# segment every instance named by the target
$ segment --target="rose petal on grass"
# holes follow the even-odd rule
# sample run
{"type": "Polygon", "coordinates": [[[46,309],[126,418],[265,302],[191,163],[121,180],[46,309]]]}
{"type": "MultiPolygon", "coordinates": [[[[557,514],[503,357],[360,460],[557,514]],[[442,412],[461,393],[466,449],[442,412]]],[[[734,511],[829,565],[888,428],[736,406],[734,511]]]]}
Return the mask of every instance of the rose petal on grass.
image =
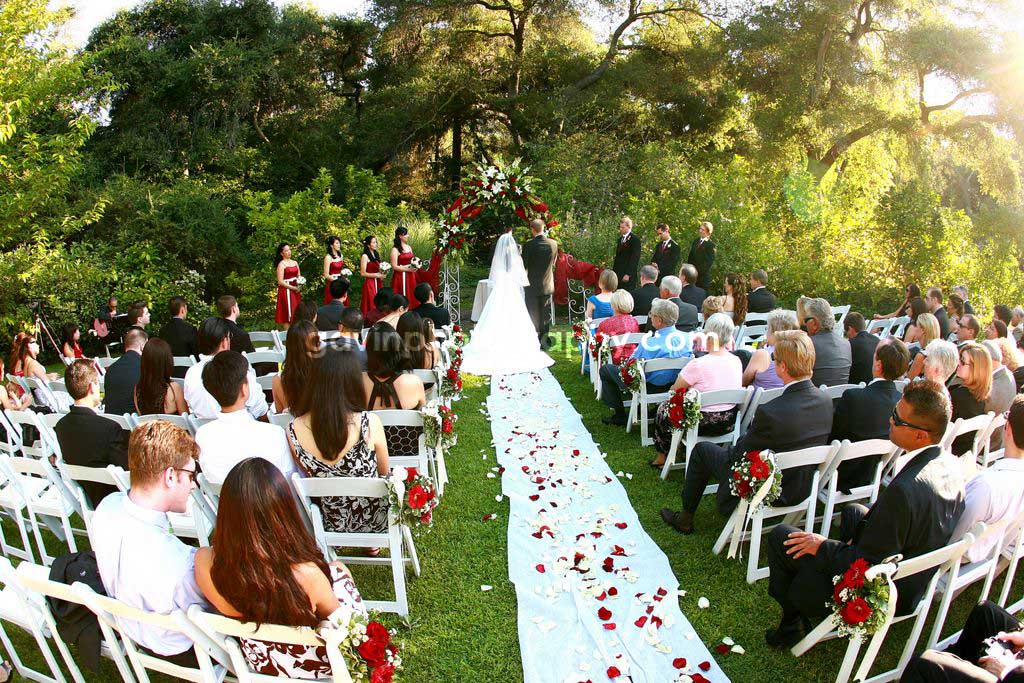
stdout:
{"type": "Polygon", "coordinates": [[[698,600],[698,607],[701,609],[706,609],[710,607],[710,602],[707,598],[702,596],[698,600]]]}

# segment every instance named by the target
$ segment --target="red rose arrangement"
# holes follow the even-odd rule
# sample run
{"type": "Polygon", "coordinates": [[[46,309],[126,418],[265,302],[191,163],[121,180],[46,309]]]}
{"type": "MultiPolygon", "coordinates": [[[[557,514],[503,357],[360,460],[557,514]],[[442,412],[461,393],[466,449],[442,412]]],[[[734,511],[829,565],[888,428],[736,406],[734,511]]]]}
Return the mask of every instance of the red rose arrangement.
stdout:
{"type": "Polygon", "coordinates": [[[589,343],[589,347],[588,348],[592,361],[600,363],[601,354],[605,353],[605,335],[600,332],[596,332],[589,343]]]}
{"type": "Polygon", "coordinates": [[[448,337],[444,343],[444,347],[450,359],[450,363],[445,372],[444,381],[440,382],[439,393],[440,397],[445,403],[460,399],[463,386],[461,375],[461,367],[463,359],[463,347],[466,342],[465,336],[456,325],[450,329],[448,337]]]}
{"type": "Polygon", "coordinates": [[[433,483],[429,478],[418,473],[415,468],[395,468],[391,477],[388,481],[390,510],[400,523],[415,531],[432,527],[432,512],[439,503],[433,483]]]}
{"type": "Polygon", "coordinates": [[[572,326],[572,334],[574,342],[578,344],[582,344],[586,337],[586,332],[583,323],[574,323],[572,326]]]}
{"type": "Polygon", "coordinates": [[[340,625],[347,628],[347,635],[341,643],[341,649],[350,675],[354,681],[366,681],[370,683],[391,683],[398,680],[397,673],[403,667],[399,647],[393,639],[394,631],[390,631],[378,621],[358,613],[353,613],[348,625],[340,625]]]}
{"type": "Polygon", "coordinates": [[[782,472],[778,467],[774,455],[770,450],[748,452],[741,461],[732,467],[732,474],[730,485],[733,493],[738,497],[750,502],[767,481],[771,480],[771,487],[768,493],[761,502],[762,505],[771,505],[781,494],[782,472]]]}
{"type": "Polygon", "coordinates": [[[687,431],[698,426],[701,414],[701,404],[698,392],[691,392],[687,389],[676,389],[668,400],[668,417],[670,425],[676,430],[687,431]]]}
{"type": "Polygon", "coordinates": [[[457,435],[454,430],[459,416],[450,408],[435,401],[431,401],[421,409],[424,419],[424,428],[428,445],[447,451],[457,444],[457,435]]]}
{"type": "Polygon", "coordinates": [[[839,634],[846,637],[864,638],[875,633],[884,624],[886,608],[890,597],[888,581],[881,575],[868,579],[867,574],[870,566],[866,560],[857,558],[842,575],[833,578],[834,586],[832,602],[832,618],[839,634]]]}
{"type": "Polygon", "coordinates": [[[635,394],[639,393],[642,381],[640,366],[635,359],[629,357],[620,367],[620,375],[627,389],[635,394]]]}

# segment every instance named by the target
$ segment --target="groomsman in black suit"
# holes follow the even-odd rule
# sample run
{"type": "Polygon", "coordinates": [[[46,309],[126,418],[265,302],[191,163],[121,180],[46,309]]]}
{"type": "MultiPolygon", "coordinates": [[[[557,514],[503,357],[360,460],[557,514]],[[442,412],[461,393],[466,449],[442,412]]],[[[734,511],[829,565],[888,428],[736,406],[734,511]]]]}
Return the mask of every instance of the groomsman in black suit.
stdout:
{"type": "Polygon", "coordinates": [[[768,313],[776,308],[777,304],[775,295],[767,289],[767,273],[762,269],[758,269],[751,272],[750,279],[751,290],[748,295],[748,312],[753,313],[768,313]]]}
{"type": "Polygon", "coordinates": [[[876,346],[879,344],[879,338],[866,331],[866,322],[862,314],[858,312],[851,312],[844,320],[844,333],[850,344],[852,359],[849,376],[849,383],[870,382],[873,378],[872,370],[876,346]]]}
{"type": "Polygon", "coordinates": [[[695,267],[698,273],[698,277],[694,284],[706,291],[709,287],[711,271],[716,253],[716,244],[711,238],[714,228],[710,222],[704,220],[699,227],[699,237],[692,242],[687,261],[695,267]]]}
{"type": "Polygon", "coordinates": [[[558,244],[544,234],[545,223],[540,219],[534,219],[529,223],[533,237],[523,245],[522,256],[529,284],[523,289],[527,308],[538,334],[542,350],[547,350],[551,344],[547,333],[550,327],[550,302],[554,289],[554,268],[558,250],[558,244]]]}
{"type": "MultiPolygon", "coordinates": [[[[197,356],[197,329],[186,320],[188,311],[186,300],[180,296],[174,296],[169,303],[172,319],[160,329],[159,337],[168,343],[174,356],[197,356]]],[[[172,376],[182,378],[185,374],[186,368],[178,366],[173,368],[172,376]]]]}
{"type": "Polygon", "coordinates": [[[615,255],[612,268],[619,280],[619,287],[631,292],[635,287],[641,252],[641,241],[632,231],[633,223],[630,217],[623,216],[619,225],[620,238],[617,243],[615,255]]]}
{"type": "Polygon", "coordinates": [[[684,263],[680,270],[679,277],[682,282],[682,289],[678,297],[683,301],[692,305],[699,311],[701,311],[703,303],[707,296],[706,290],[699,287],[694,284],[697,278],[697,270],[691,263],[684,263]]]}
{"type": "Polygon", "coordinates": [[[656,232],[659,239],[651,256],[651,263],[658,268],[658,275],[655,284],[660,285],[662,278],[668,275],[676,275],[680,264],[681,254],[681,247],[671,238],[669,226],[663,222],[656,226],[656,232]]]}
{"type": "Polygon", "coordinates": [[[634,306],[632,313],[635,316],[648,316],[650,312],[652,302],[659,297],[659,287],[655,282],[661,280],[655,265],[645,265],[639,270],[640,283],[640,287],[633,292],[634,306]]]}

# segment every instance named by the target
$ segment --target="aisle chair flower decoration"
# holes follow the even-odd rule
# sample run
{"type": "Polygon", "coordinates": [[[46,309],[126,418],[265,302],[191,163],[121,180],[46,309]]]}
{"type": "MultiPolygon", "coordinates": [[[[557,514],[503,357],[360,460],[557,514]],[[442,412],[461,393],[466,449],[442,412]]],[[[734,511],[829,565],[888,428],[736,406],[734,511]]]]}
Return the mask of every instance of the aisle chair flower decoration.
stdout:
{"type": "Polygon", "coordinates": [[[450,363],[445,372],[444,381],[440,384],[439,392],[440,398],[446,403],[460,399],[462,390],[461,366],[463,359],[463,348],[467,341],[465,335],[458,325],[442,327],[448,333],[443,345],[450,359],[450,363]]]}
{"type": "Polygon", "coordinates": [[[768,450],[747,452],[742,460],[733,466],[730,482],[730,489],[741,500],[729,522],[734,526],[727,557],[732,558],[736,555],[751,512],[757,511],[760,507],[774,503],[781,496],[782,482],[782,470],[778,467],[774,452],[768,450]]]}
{"type": "Polygon", "coordinates": [[[701,414],[701,404],[698,391],[691,391],[686,387],[673,391],[669,399],[669,406],[668,419],[673,430],[685,434],[689,430],[698,426],[701,414]]]}
{"type": "Polygon", "coordinates": [[[890,593],[888,582],[885,576],[880,574],[868,579],[871,566],[865,559],[856,559],[844,573],[833,578],[834,588],[831,604],[833,622],[839,636],[862,640],[874,634],[884,625],[890,593]]]}
{"type": "Polygon", "coordinates": [[[620,367],[620,375],[626,388],[634,394],[639,394],[642,380],[640,367],[636,359],[629,357],[620,367]]]}
{"type": "Polygon", "coordinates": [[[457,435],[455,431],[455,427],[458,417],[452,409],[435,401],[431,401],[424,406],[421,411],[424,417],[424,427],[428,444],[440,451],[449,451],[457,444],[457,435]]]}
{"type": "Polygon", "coordinates": [[[390,511],[397,521],[415,532],[432,527],[432,512],[438,505],[438,500],[433,482],[414,468],[395,467],[392,471],[391,477],[387,480],[390,511]]]}
{"type": "Polygon", "coordinates": [[[338,648],[343,656],[347,670],[353,681],[361,683],[393,683],[399,681],[398,672],[402,669],[401,646],[393,639],[398,631],[386,627],[376,619],[374,613],[368,616],[359,612],[339,609],[327,619],[326,628],[321,631],[328,643],[338,648]]]}
{"type": "Polygon", "coordinates": [[[591,357],[591,362],[596,363],[599,367],[602,363],[602,359],[608,352],[605,335],[600,332],[596,332],[590,340],[588,349],[591,357]]]}
{"type": "Polygon", "coordinates": [[[574,341],[577,345],[581,345],[586,338],[586,334],[583,322],[577,322],[572,325],[572,336],[574,341]]]}

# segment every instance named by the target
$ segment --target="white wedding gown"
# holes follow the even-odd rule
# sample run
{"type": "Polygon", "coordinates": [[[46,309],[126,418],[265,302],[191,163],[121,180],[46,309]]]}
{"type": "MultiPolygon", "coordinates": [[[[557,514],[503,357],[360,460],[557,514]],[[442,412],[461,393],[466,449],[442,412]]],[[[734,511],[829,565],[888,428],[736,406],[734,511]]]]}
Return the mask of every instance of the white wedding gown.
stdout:
{"type": "Polygon", "coordinates": [[[537,334],[525,304],[523,289],[529,282],[518,247],[510,232],[499,237],[495,250],[490,273],[491,293],[463,351],[462,372],[478,375],[498,375],[528,372],[551,366],[555,361],[541,350],[537,334]]]}

